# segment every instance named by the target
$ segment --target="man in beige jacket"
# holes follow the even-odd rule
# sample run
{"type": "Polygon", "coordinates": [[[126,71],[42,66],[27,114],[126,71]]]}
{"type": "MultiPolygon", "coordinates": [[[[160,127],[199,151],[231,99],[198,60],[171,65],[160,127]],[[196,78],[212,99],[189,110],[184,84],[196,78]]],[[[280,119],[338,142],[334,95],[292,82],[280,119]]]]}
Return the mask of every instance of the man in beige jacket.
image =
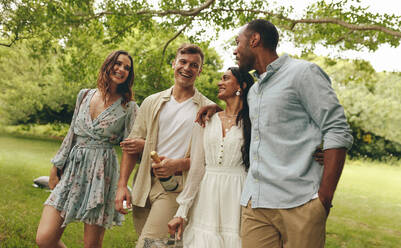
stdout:
{"type": "Polygon", "coordinates": [[[132,194],[128,191],[127,184],[130,175],[134,168],[140,154],[124,149],[123,141],[123,154],[116,198],[116,210],[123,214],[127,213],[122,206],[125,199],[128,206],[133,205],[133,212],[134,224],[139,237],[136,247],[143,248],[145,238],[156,239],[167,237],[167,222],[172,219],[178,207],[176,197],[182,189],[183,180],[182,175],[190,168],[190,161],[186,154],[188,150],[194,121],[199,108],[212,102],[200,93],[194,86],[195,80],[201,74],[204,55],[198,46],[190,44],[183,44],[178,50],[172,65],[175,81],[173,86],[166,90],[147,97],[141,105],[132,131],[128,138],[132,145],[132,139],[146,140],[143,151],[141,162],[134,179],[132,194]],[[158,178],[167,178],[174,175],[180,186],[172,191],[168,191],[163,188],[158,178]],[[161,154],[162,164],[153,164],[149,153],[154,150],[161,154]]]}

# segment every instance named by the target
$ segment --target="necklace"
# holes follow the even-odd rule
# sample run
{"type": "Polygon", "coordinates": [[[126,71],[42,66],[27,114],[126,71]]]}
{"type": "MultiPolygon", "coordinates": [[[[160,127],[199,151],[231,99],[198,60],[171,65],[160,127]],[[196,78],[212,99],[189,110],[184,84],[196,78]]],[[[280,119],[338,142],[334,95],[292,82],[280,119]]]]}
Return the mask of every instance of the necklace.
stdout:
{"type": "Polygon", "coordinates": [[[230,125],[235,117],[236,120],[236,118],[238,115],[239,114],[233,115],[229,115],[225,112],[227,111],[223,111],[223,115],[221,116],[225,119],[229,119],[227,120],[230,125]]]}
{"type": "Polygon", "coordinates": [[[238,114],[234,115],[230,115],[226,113],[228,112],[224,111],[223,111],[225,119],[226,118],[233,118],[238,116],[238,114]]]}
{"type": "Polygon", "coordinates": [[[235,123],[235,119],[236,119],[238,115],[229,115],[224,111],[223,111],[221,116],[222,118],[222,124],[223,130],[227,133],[235,123]]]}

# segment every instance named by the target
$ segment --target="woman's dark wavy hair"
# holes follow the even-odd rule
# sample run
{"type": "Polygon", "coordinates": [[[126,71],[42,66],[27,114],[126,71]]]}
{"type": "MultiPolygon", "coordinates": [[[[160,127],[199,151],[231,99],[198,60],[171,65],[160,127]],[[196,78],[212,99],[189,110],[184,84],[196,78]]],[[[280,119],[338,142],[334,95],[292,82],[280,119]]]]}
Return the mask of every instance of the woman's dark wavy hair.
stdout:
{"type": "Polygon", "coordinates": [[[119,55],[123,54],[128,56],[131,62],[131,66],[130,69],[129,74],[125,82],[117,86],[117,93],[121,95],[123,99],[122,104],[123,106],[133,99],[133,94],[132,89],[134,78],[133,60],[129,53],[125,51],[119,50],[111,53],[105,60],[99,72],[97,82],[97,86],[103,96],[104,100],[106,104],[106,100],[110,94],[111,86],[111,80],[110,75],[119,55]]]}
{"type": "Polygon", "coordinates": [[[240,110],[236,119],[237,126],[242,119],[244,143],[242,147],[241,146],[242,157],[246,170],[248,171],[250,165],[249,154],[250,150],[251,130],[251,122],[249,116],[249,106],[247,101],[247,97],[250,87],[253,85],[254,81],[253,77],[247,72],[241,71],[237,66],[228,68],[236,78],[239,84],[242,91],[241,97],[243,102],[243,106],[241,110],[240,110]]]}

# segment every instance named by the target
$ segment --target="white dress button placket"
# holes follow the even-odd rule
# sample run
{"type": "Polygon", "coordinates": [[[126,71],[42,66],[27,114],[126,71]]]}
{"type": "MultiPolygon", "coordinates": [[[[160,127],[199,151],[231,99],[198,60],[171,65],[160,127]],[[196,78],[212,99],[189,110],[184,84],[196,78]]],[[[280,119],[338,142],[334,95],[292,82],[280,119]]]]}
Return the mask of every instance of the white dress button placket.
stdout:
{"type": "Polygon", "coordinates": [[[221,141],[220,148],[218,155],[218,157],[217,161],[219,166],[220,166],[222,165],[223,155],[224,148],[223,141],[221,141]]]}

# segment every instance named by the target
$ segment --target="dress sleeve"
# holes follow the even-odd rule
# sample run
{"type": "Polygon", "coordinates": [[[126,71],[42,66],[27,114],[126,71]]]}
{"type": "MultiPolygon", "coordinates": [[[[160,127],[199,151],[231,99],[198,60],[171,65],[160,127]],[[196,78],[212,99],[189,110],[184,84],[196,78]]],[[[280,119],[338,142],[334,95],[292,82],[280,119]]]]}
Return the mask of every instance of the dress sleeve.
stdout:
{"type": "Polygon", "coordinates": [[[59,169],[63,169],[64,166],[67,159],[73,143],[74,133],[73,131],[76,118],[78,114],[79,109],[79,105],[81,104],[84,94],[89,90],[87,89],[82,89],[78,94],[72,119],[69,129],[69,130],[62,143],[58,151],[55,156],[51,159],[51,163],[59,169]]]}
{"type": "Polygon", "coordinates": [[[178,196],[176,200],[179,205],[179,207],[176,213],[175,217],[181,217],[187,221],[187,216],[190,209],[199,190],[200,184],[203,178],[205,171],[205,158],[203,142],[204,128],[198,125],[196,125],[193,130],[191,142],[191,150],[190,154],[191,162],[190,167],[185,185],[183,190],[178,196]]]}
{"type": "Polygon", "coordinates": [[[131,132],[134,125],[135,120],[138,112],[139,107],[138,106],[134,101],[130,101],[127,110],[128,112],[125,120],[125,124],[124,135],[123,139],[127,138],[131,132]]]}

